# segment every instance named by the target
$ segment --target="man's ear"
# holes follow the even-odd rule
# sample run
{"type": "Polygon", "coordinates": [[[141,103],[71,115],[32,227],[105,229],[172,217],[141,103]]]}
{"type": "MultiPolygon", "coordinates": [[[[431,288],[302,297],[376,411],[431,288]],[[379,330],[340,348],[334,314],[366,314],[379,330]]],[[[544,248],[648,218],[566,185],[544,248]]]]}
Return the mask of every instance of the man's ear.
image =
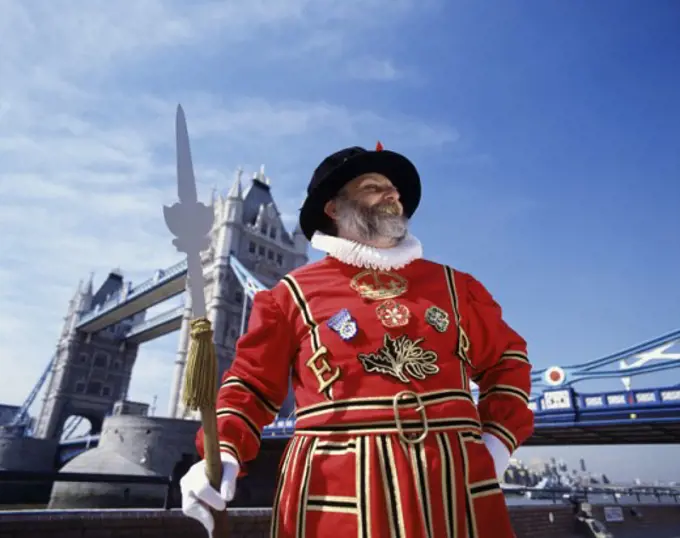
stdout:
{"type": "Polygon", "coordinates": [[[324,213],[329,217],[332,219],[335,219],[337,215],[337,210],[336,205],[334,200],[331,200],[326,203],[324,207],[324,213]]]}

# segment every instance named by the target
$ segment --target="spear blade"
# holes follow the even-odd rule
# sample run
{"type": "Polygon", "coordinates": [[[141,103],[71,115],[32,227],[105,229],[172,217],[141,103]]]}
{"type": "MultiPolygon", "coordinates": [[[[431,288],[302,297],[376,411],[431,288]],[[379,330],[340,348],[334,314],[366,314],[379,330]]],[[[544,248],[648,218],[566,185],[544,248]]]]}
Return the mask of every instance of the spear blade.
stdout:
{"type": "Polygon", "coordinates": [[[178,196],[181,203],[197,203],[197,192],[192,160],[189,138],[185,115],[181,104],[178,103],[176,117],[176,133],[178,196]]]}
{"type": "Polygon", "coordinates": [[[170,207],[164,206],[164,216],[168,229],[177,237],[172,241],[178,251],[187,254],[188,274],[188,285],[192,301],[192,307],[195,317],[203,317],[206,313],[206,309],[204,293],[204,281],[200,253],[210,247],[210,240],[209,233],[213,224],[214,216],[212,208],[198,201],[186,119],[182,107],[178,103],[176,118],[177,183],[179,202],[174,204],[170,207]]]}

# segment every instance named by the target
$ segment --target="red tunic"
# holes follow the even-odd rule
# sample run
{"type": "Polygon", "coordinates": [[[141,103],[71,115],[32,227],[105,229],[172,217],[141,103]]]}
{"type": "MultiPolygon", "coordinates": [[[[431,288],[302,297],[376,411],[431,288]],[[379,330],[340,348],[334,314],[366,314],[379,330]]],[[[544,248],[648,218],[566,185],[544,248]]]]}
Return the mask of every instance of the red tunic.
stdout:
{"type": "MultiPolygon", "coordinates": [[[[255,297],[247,333],[238,342],[234,361],[224,376],[217,400],[220,447],[243,463],[256,458],[262,428],[273,421],[287,393],[289,372],[292,368],[296,407],[296,431],[284,454],[272,520],[272,536],[281,538],[330,536],[498,538],[513,537],[505,500],[497,481],[492,457],[480,437],[483,432],[493,433],[513,453],[533,432],[534,420],[528,405],[531,373],[524,340],[503,320],[500,306],[474,277],[427,260],[416,260],[400,270],[364,270],[328,257],[295,270],[270,290],[259,292],[255,297]],[[470,393],[470,378],[480,385],[479,401],[476,405],[470,393]]],[[[199,431],[196,448],[203,455],[203,434],[199,431]]]]}

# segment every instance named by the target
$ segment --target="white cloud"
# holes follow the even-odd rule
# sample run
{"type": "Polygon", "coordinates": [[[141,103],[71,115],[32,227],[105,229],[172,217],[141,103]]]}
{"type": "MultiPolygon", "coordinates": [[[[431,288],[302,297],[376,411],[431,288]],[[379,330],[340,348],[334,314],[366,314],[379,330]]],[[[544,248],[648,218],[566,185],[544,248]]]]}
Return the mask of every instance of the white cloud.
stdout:
{"type": "MultiPolygon", "coordinates": [[[[78,280],[94,271],[98,285],[112,267],[122,267],[127,278],[137,282],[179,260],[162,217],[162,205],[174,202],[174,109],[179,99],[187,114],[201,196],[206,202],[213,184],[225,190],[237,165],[244,165],[250,174],[265,161],[281,211],[291,225],[312,168],[324,154],[346,144],[373,143],[378,137],[389,146],[424,146],[448,144],[458,137],[453,129],[382,111],[356,110],[333,102],[272,99],[270,95],[226,90],[197,91],[192,79],[178,86],[175,72],[172,87],[156,84],[150,74],[161,65],[181,73],[192,54],[217,66],[233,61],[230,51],[241,44],[252,52],[263,42],[279,40],[285,32],[288,52],[313,49],[322,57],[338,59],[353,45],[343,35],[364,32],[378,21],[377,14],[397,20],[417,4],[410,0],[292,0],[210,1],[202,3],[148,1],[119,3],[90,0],[33,3],[0,0],[0,51],[0,198],[0,363],[5,374],[0,380],[0,402],[19,404],[29,392],[54,350],[66,310],[78,280]]],[[[134,372],[130,398],[148,401],[157,393],[160,413],[166,410],[177,334],[143,346],[134,372]]],[[[276,47],[262,47],[262,57],[272,57],[276,47]]],[[[389,64],[396,74],[401,68],[389,64]]]]}
{"type": "Polygon", "coordinates": [[[348,74],[352,77],[361,80],[386,81],[394,81],[403,78],[407,74],[402,70],[398,69],[391,60],[372,58],[371,57],[358,59],[351,61],[348,67],[348,74]]]}

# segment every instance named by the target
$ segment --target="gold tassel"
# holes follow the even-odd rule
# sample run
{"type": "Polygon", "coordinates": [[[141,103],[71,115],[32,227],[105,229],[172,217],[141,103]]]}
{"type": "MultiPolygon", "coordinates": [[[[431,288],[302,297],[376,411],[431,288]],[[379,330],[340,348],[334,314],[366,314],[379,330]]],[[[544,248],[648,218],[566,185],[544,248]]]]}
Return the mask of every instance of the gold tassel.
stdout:
{"type": "MultiPolygon", "coordinates": [[[[219,492],[222,478],[222,463],[220,457],[217,428],[217,419],[215,411],[217,397],[218,369],[216,353],[212,339],[213,335],[210,321],[206,318],[198,318],[191,321],[190,344],[187,361],[183,398],[186,408],[200,411],[204,438],[204,455],[206,474],[212,487],[219,492]]],[[[219,512],[212,510],[215,526],[213,533],[213,538],[222,538],[228,535],[226,511],[219,512]]]]}
{"type": "Polygon", "coordinates": [[[216,397],[218,370],[216,354],[212,339],[213,333],[210,321],[205,318],[197,318],[191,322],[190,344],[187,361],[183,399],[186,406],[193,410],[214,407],[216,403],[216,397]]]}

